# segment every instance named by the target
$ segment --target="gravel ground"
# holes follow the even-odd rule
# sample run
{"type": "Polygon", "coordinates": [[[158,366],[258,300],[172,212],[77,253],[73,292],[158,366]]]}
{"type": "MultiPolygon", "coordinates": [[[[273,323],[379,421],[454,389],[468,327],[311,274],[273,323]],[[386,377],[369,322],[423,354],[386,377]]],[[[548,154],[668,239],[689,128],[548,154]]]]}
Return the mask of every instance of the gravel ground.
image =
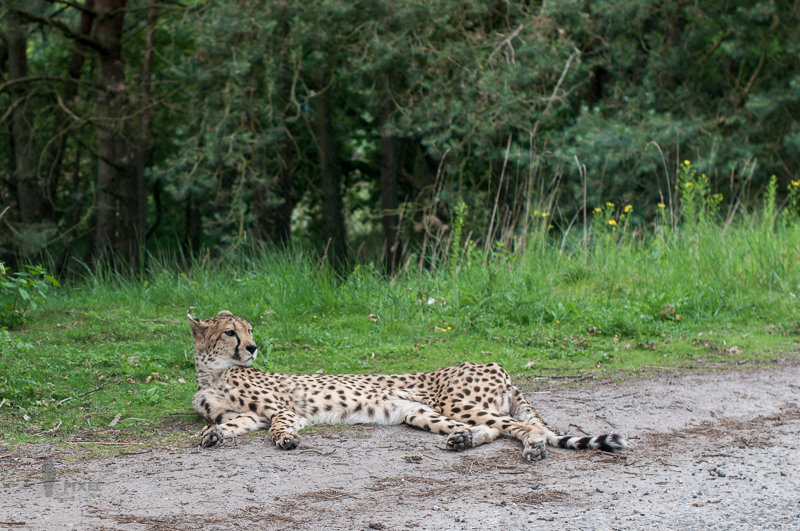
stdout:
{"type": "Polygon", "coordinates": [[[800,365],[790,363],[778,368],[668,375],[625,382],[544,382],[526,395],[557,431],[594,434],[613,431],[627,436],[633,447],[618,455],[552,449],[548,459],[534,464],[521,459],[521,445],[507,438],[461,453],[445,452],[443,437],[405,427],[331,427],[305,431],[300,448],[290,452],[278,451],[262,434],[216,449],[202,450],[194,446],[144,451],[114,458],[74,461],[62,450],[39,445],[13,451],[0,449],[0,527],[19,529],[317,529],[535,529],[567,524],[578,529],[694,528],[699,529],[800,529],[800,365]]]}

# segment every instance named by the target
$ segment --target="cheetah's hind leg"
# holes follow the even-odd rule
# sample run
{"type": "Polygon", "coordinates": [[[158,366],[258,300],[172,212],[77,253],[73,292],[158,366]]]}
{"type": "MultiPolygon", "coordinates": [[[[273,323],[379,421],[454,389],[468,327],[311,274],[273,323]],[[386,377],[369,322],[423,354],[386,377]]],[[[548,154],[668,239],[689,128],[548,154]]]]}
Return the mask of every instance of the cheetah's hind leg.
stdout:
{"type": "Polygon", "coordinates": [[[423,404],[416,404],[417,407],[411,408],[403,417],[403,422],[410,425],[430,432],[448,435],[445,448],[451,451],[461,451],[493,441],[500,435],[500,431],[485,425],[472,426],[458,421],[443,415],[437,411],[423,404]]]}

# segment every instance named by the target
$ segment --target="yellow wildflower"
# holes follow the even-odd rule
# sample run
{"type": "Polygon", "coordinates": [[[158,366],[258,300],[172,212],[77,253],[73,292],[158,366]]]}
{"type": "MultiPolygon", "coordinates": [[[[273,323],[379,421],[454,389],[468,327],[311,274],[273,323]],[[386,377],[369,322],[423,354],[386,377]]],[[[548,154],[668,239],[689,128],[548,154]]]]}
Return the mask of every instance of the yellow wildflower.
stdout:
{"type": "Polygon", "coordinates": [[[659,209],[663,209],[667,206],[663,203],[659,202],[657,205],[657,206],[659,209]]]}
{"type": "Polygon", "coordinates": [[[594,213],[599,213],[603,210],[599,207],[597,207],[594,209],[594,213]]]}
{"type": "Polygon", "coordinates": [[[684,165],[689,166],[691,165],[691,162],[687,159],[688,160],[684,160],[683,163],[684,165]]]}
{"type": "Polygon", "coordinates": [[[800,185],[800,180],[792,180],[791,182],[791,186],[794,187],[799,187],[800,185]]]}
{"type": "Polygon", "coordinates": [[[608,202],[605,204],[609,207],[614,207],[614,203],[610,202],[608,202]]]}
{"type": "Polygon", "coordinates": [[[629,204],[624,207],[624,213],[630,213],[633,209],[632,205],[629,204]]]}
{"type": "Polygon", "coordinates": [[[610,219],[609,221],[608,219],[608,224],[612,226],[616,226],[617,224],[616,220],[612,219],[610,219]]]}

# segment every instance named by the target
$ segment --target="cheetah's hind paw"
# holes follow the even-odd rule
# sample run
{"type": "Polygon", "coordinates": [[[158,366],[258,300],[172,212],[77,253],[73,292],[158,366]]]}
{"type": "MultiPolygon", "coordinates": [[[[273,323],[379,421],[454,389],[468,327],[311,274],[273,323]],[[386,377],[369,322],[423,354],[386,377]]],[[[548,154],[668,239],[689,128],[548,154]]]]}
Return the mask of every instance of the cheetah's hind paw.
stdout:
{"type": "Polygon", "coordinates": [[[546,458],[548,454],[545,448],[545,442],[538,442],[528,446],[523,447],[523,457],[531,461],[538,461],[546,458]]]}
{"type": "Polygon", "coordinates": [[[221,445],[224,441],[225,438],[222,432],[212,425],[206,427],[201,434],[201,439],[200,446],[208,448],[221,445]]]}
{"type": "Polygon", "coordinates": [[[295,448],[299,445],[300,439],[297,435],[293,433],[289,433],[276,440],[275,442],[278,447],[284,450],[290,450],[295,448]]]}
{"type": "Polygon", "coordinates": [[[453,431],[448,437],[446,443],[446,449],[452,451],[461,451],[473,447],[472,434],[469,430],[461,429],[462,430],[453,431]]]}

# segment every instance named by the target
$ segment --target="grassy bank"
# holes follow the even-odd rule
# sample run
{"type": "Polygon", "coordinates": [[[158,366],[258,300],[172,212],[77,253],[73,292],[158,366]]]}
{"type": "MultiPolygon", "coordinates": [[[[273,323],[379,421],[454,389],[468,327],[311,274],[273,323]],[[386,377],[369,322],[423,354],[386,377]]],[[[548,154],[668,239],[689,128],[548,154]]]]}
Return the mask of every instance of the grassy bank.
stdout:
{"type": "Polygon", "coordinates": [[[688,228],[672,229],[667,216],[651,230],[636,233],[625,224],[630,211],[608,207],[586,233],[575,231],[566,238],[554,238],[546,223],[534,229],[514,253],[498,247],[488,254],[468,244],[455,246],[433,270],[410,266],[390,282],[371,267],[359,267],[344,279],[321,266],[317,257],[302,253],[254,253],[221,263],[198,263],[182,269],[173,263],[153,263],[137,281],[109,273],[56,289],[26,323],[0,337],[0,439],[9,444],[27,440],[94,441],[174,436],[186,439],[200,422],[190,411],[194,384],[191,335],[184,316],[189,311],[204,318],[225,308],[246,317],[254,326],[261,354],[256,365],[261,369],[290,372],[400,372],[428,370],[467,360],[500,362],[518,379],[552,375],[605,375],[713,365],[732,366],[749,362],[797,356],[800,338],[800,223],[769,211],[730,222],[699,220],[688,228]]]}

